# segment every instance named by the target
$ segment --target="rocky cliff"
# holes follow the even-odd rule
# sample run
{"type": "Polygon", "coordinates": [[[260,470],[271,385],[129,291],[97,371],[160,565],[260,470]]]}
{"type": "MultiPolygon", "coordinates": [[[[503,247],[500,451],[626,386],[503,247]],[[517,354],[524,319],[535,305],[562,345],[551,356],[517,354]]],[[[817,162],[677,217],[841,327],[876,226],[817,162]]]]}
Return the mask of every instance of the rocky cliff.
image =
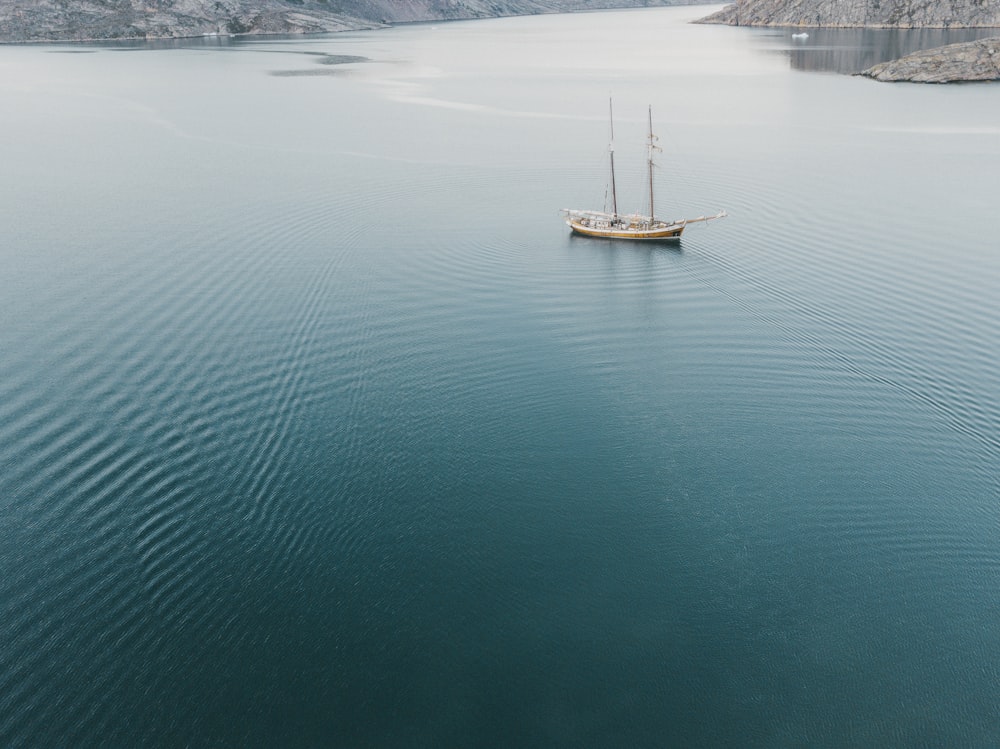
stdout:
{"type": "Polygon", "coordinates": [[[215,34],[312,33],[375,27],[394,22],[464,19],[621,7],[635,7],[680,4],[691,0],[86,0],[0,0],[0,42],[188,37],[215,34]]]}
{"type": "Polygon", "coordinates": [[[737,2],[702,20],[703,23],[720,23],[745,26],[914,28],[953,28],[1000,27],[1000,0],[737,0],[737,2]]]}
{"type": "Polygon", "coordinates": [[[859,74],[881,81],[905,81],[927,83],[945,83],[959,81],[987,81],[1000,80],[1000,37],[996,37],[920,51],[895,60],[878,64],[859,74]]]}
{"type": "Polygon", "coordinates": [[[257,0],[247,3],[237,0],[151,0],[8,0],[0,5],[0,41],[80,40],[196,36],[211,34],[303,32],[335,31],[364,26],[363,20],[351,18],[345,13],[333,13],[326,5],[309,0],[293,5],[271,0],[257,0]]]}

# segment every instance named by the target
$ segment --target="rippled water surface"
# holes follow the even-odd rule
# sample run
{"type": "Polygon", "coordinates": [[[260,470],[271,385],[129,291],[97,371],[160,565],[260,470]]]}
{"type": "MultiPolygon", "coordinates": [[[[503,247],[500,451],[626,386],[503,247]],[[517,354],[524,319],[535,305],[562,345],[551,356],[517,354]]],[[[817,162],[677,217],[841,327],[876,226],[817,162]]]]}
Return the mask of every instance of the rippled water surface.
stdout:
{"type": "Polygon", "coordinates": [[[798,69],[768,32],[687,24],[710,9],[671,8],[405,27],[317,38],[220,41],[151,47],[0,47],[0,744],[7,746],[990,746],[1000,734],[1000,293],[997,229],[1000,102],[997,86],[902,86],[798,69]],[[664,150],[657,182],[660,209],[673,218],[728,209],[728,219],[690,227],[679,246],[645,246],[571,238],[557,211],[604,205],[608,95],[615,95],[619,201],[628,210],[642,208],[644,115],[650,103],[664,150]]]}

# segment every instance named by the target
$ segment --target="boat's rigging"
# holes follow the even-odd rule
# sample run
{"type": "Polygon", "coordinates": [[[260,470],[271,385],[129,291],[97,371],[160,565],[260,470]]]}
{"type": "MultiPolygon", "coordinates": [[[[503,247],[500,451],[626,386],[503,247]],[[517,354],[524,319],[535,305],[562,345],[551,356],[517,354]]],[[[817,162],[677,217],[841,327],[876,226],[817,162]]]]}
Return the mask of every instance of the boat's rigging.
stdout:
{"type": "Polygon", "coordinates": [[[726,215],[724,210],[713,216],[701,216],[697,218],[668,221],[656,218],[654,191],[655,154],[663,150],[657,145],[658,137],[653,133],[651,105],[648,109],[647,154],[647,169],[648,215],[638,213],[623,215],[618,212],[617,185],[614,157],[615,149],[613,111],[613,102],[609,99],[609,138],[610,188],[612,201],[611,212],[607,212],[607,189],[605,193],[604,211],[594,211],[565,209],[568,225],[577,233],[595,237],[638,239],[678,239],[688,223],[709,221],[726,215]]]}
{"type": "MultiPolygon", "coordinates": [[[[650,218],[655,221],[655,200],[654,196],[655,174],[661,167],[655,160],[655,153],[662,153],[662,148],[657,144],[661,137],[652,132],[651,105],[648,114],[648,122],[645,142],[641,146],[644,152],[645,168],[640,174],[635,168],[629,169],[626,164],[624,179],[626,186],[634,184],[639,194],[645,193],[645,205],[636,204],[630,215],[639,215],[648,208],[650,218]]],[[[616,167],[615,159],[616,147],[613,116],[613,102],[609,99],[609,140],[607,152],[608,160],[604,165],[610,175],[604,191],[604,201],[605,211],[615,218],[625,214],[620,213],[618,202],[617,185],[622,180],[621,167],[616,167]]],[[[639,157],[638,142],[633,150],[634,156],[639,157]]],[[[626,158],[630,149],[626,148],[626,158]]]]}
{"type": "Polygon", "coordinates": [[[654,166],[654,152],[662,152],[662,149],[656,146],[657,137],[653,134],[652,123],[651,104],[648,111],[649,115],[648,146],[648,169],[649,191],[649,215],[651,223],[655,221],[654,217],[655,213],[654,202],[654,182],[653,178],[654,166]]]}
{"type": "Polygon", "coordinates": [[[615,176],[614,153],[614,136],[613,113],[613,100],[609,97],[609,117],[610,135],[609,144],[610,166],[610,184],[611,188],[613,205],[612,216],[616,219],[618,214],[615,176]]]}

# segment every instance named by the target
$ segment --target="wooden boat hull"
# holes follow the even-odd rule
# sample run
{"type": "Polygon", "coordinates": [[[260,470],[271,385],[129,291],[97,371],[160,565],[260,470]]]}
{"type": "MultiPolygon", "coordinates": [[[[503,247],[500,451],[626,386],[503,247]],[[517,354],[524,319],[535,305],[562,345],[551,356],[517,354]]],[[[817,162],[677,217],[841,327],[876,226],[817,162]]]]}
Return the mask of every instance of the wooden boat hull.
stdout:
{"type": "Polygon", "coordinates": [[[590,237],[614,239],[639,240],[679,240],[685,227],[684,223],[649,227],[631,227],[627,225],[606,227],[587,224],[571,219],[566,222],[575,233],[590,237]]]}

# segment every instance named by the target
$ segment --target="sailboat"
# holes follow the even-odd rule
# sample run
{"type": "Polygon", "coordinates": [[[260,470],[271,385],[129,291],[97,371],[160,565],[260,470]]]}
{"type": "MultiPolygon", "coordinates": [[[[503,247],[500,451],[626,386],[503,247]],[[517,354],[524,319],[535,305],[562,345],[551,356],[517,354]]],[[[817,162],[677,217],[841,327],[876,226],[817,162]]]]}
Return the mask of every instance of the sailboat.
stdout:
{"type": "Polygon", "coordinates": [[[648,194],[649,214],[619,214],[615,180],[613,112],[609,101],[609,115],[611,123],[610,158],[610,183],[612,202],[612,212],[569,209],[562,209],[567,216],[566,222],[575,233],[592,237],[638,240],[679,240],[687,225],[722,218],[727,215],[724,210],[715,215],[667,221],[656,217],[653,191],[654,153],[661,150],[656,144],[657,138],[652,131],[652,112],[649,106],[648,157],[648,194]]]}

